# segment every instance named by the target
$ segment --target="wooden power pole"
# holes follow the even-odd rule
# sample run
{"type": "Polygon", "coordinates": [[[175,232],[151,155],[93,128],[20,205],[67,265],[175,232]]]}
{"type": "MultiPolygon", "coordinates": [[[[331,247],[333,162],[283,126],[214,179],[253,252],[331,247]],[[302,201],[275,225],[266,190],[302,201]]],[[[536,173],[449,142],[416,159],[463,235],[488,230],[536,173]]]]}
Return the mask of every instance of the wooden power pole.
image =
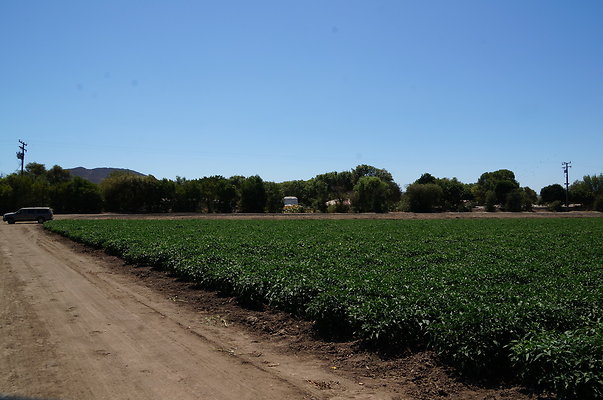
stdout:
{"type": "Polygon", "coordinates": [[[23,175],[24,169],[24,162],[25,152],[28,151],[24,148],[28,145],[26,143],[20,140],[19,141],[20,145],[21,144],[19,147],[20,150],[21,151],[17,152],[17,158],[21,160],[21,175],[23,175]]]}
{"type": "Polygon", "coordinates": [[[569,209],[569,178],[568,169],[571,168],[571,161],[569,162],[564,162],[563,161],[562,166],[564,170],[565,177],[566,183],[565,181],[566,191],[566,199],[565,203],[566,209],[570,210],[569,209]]]}

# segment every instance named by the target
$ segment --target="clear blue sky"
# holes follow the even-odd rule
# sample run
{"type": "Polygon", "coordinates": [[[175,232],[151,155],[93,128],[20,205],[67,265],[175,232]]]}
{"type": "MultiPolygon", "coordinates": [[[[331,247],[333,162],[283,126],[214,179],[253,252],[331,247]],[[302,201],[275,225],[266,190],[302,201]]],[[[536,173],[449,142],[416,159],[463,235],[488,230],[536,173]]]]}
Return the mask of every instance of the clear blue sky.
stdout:
{"type": "Polygon", "coordinates": [[[0,173],[13,173],[19,166],[16,154],[19,138],[29,144],[25,160],[68,167],[123,167],[161,178],[245,175],[259,175],[266,180],[279,181],[310,178],[324,172],[349,170],[362,163],[389,170],[402,187],[418,178],[424,172],[474,183],[483,172],[504,168],[513,170],[521,184],[539,190],[543,186],[564,181],[560,162],[571,161],[570,180],[603,172],[603,0],[467,1],[341,0],[137,1],[41,1],[2,0],[0,8],[0,173]]]}

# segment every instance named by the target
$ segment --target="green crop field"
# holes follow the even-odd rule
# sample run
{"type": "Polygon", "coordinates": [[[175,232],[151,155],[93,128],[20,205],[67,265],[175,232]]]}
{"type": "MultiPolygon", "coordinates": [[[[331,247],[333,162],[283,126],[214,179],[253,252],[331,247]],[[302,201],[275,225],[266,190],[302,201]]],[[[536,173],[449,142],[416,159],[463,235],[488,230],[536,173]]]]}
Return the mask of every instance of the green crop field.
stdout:
{"type": "Polygon", "coordinates": [[[481,375],[509,373],[519,376],[527,383],[538,384],[571,398],[602,398],[603,391],[603,218],[582,219],[436,220],[425,221],[349,220],[202,220],[158,221],[116,220],[88,221],[59,220],[46,223],[45,228],[122,257],[133,264],[152,265],[171,270],[203,285],[239,296],[243,301],[264,303],[303,316],[316,322],[316,327],[329,335],[352,331],[354,336],[385,349],[428,348],[435,350],[447,362],[465,373],[481,375]]]}

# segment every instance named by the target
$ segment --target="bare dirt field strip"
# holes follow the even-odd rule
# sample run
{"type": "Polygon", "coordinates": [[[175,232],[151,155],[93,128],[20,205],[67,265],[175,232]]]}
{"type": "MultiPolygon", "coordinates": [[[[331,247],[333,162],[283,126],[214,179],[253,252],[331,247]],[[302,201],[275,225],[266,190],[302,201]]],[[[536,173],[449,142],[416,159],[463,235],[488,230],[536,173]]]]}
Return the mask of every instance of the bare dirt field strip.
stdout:
{"type": "Polygon", "coordinates": [[[310,219],[380,219],[403,220],[426,219],[487,219],[492,218],[496,219],[507,218],[570,218],[603,217],[603,213],[594,211],[551,212],[543,210],[529,212],[488,212],[478,211],[462,213],[454,212],[429,213],[393,212],[380,214],[370,213],[331,213],[279,214],[270,214],[266,213],[252,214],[239,213],[223,214],[191,213],[166,213],[144,214],[121,214],[113,213],[91,214],[64,214],[55,215],[55,219],[192,219],[310,219]]]}

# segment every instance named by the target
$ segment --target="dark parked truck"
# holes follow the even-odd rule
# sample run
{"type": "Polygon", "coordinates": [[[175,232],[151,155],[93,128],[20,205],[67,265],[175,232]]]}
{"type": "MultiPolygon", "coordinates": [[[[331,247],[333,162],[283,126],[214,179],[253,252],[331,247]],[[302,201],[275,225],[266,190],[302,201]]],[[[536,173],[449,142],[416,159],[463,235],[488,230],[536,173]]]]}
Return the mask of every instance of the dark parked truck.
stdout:
{"type": "Polygon", "coordinates": [[[45,207],[29,207],[25,208],[22,208],[15,212],[11,213],[5,213],[2,219],[10,224],[20,221],[36,221],[39,223],[43,223],[48,220],[53,220],[53,213],[51,208],[45,207]]]}

